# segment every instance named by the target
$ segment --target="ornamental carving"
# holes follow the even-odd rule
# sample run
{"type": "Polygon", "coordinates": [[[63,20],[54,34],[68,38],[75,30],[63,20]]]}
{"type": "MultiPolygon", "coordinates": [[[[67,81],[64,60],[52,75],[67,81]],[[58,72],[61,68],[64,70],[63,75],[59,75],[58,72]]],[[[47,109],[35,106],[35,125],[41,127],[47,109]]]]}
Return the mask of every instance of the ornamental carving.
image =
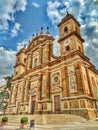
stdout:
{"type": "Polygon", "coordinates": [[[43,56],[42,54],[43,64],[47,59],[47,51],[46,47],[43,47],[43,54],[42,52],[43,56]]]}
{"type": "Polygon", "coordinates": [[[76,79],[75,75],[74,75],[70,77],[69,78],[69,88],[71,93],[74,92],[78,91],[77,90],[76,79]]]}
{"type": "Polygon", "coordinates": [[[72,75],[73,74],[75,70],[74,69],[74,65],[72,65],[68,67],[68,75],[72,75]]]}
{"type": "Polygon", "coordinates": [[[46,97],[46,75],[43,75],[42,84],[42,97],[46,97]]]}
{"type": "Polygon", "coordinates": [[[57,72],[53,72],[52,75],[51,79],[52,77],[52,84],[53,88],[55,86],[61,86],[60,83],[60,72],[58,70],[57,72]]]}

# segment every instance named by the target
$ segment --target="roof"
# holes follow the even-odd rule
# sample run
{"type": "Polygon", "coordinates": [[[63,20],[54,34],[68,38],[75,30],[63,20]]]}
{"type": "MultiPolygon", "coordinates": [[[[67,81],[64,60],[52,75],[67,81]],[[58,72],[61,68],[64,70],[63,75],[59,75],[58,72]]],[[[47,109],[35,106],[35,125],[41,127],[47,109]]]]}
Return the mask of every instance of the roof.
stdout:
{"type": "Polygon", "coordinates": [[[58,25],[58,27],[70,19],[72,19],[80,26],[79,22],[76,20],[72,14],[69,14],[67,11],[67,14],[58,25]]]}
{"type": "Polygon", "coordinates": [[[26,51],[26,46],[25,46],[21,49],[20,50],[16,55],[19,55],[21,53],[25,53],[26,51]]]}

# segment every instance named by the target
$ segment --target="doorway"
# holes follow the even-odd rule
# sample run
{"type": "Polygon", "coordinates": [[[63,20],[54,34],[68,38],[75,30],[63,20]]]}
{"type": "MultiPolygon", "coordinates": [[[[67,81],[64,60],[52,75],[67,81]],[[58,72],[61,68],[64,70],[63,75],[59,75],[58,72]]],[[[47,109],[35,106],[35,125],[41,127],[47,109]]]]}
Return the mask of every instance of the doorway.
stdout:
{"type": "Polygon", "coordinates": [[[55,114],[59,114],[61,110],[60,107],[60,95],[56,95],[55,97],[54,95],[54,112],[55,114]]]}
{"type": "Polygon", "coordinates": [[[16,101],[16,113],[14,114],[18,114],[18,107],[20,102],[16,101]]]}
{"type": "Polygon", "coordinates": [[[34,114],[35,112],[35,106],[36,100],[36,96],[32,96],[31,105],[31,114],[34,114]]]}

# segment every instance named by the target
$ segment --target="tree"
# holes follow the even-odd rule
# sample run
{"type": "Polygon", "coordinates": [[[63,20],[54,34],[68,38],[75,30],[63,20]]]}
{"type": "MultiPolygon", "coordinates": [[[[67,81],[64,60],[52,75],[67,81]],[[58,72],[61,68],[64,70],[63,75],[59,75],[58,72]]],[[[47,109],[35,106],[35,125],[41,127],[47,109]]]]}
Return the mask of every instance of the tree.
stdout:
{"type": "Polygon", "coordinates": [[[7,100],[9,98],[9,94],[8,91],[4,90],[5,91],[0,92],[0,111],[4,112],[5,114],[5,110],[6,108],[8,103],[7,100]]]}
{"type": "Polygon", "coordinates": [[[6,80],[6,85],[9,90],[10,90],[11,86],[11,82],[12,82],[13,75],[9,76],[3,78],[6,80]]]}

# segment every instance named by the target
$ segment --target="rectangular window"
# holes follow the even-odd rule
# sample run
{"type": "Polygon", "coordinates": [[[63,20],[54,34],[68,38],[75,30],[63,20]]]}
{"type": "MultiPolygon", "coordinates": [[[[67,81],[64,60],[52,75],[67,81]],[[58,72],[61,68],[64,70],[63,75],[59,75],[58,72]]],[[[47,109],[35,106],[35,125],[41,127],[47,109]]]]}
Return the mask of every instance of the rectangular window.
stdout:
{"type": "Polygon", "coordinates": [[[26,63],[26,58],[24,58],[24,63],[26,63]]]}

